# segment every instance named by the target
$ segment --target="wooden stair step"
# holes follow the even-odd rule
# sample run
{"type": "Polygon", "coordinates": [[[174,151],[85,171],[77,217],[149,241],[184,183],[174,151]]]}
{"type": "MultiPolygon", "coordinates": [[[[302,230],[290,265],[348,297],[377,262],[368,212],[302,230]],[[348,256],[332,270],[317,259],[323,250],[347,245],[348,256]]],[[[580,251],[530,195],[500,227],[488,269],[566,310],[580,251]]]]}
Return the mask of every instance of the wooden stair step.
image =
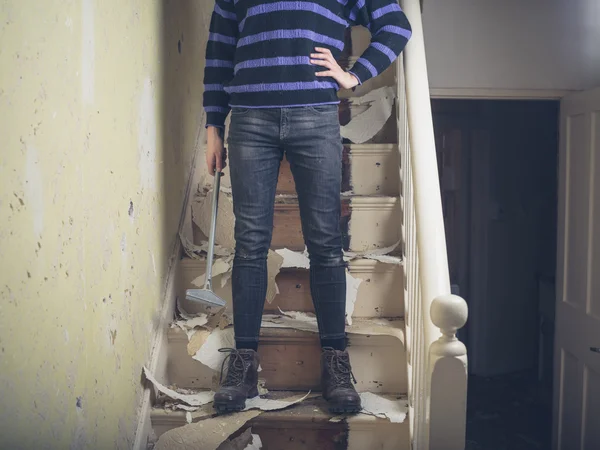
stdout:
{"type": "MultiPolygon", "coordinates": [[[[403,423],[393,423],[388,420],[363,414],[351,416],[341,421],[331,422],[332,416],[327,410],[326,403],[320,396],[312,395],[302,402],[284,410],[264,412],[250,421],[231,437],[236,437],[248,428],[252,428],[252,433],[260,436],[264,450],[337,450],[341,448],[351,450],[409,450],[409,439],[408,416],[403,423]]],[[[154,408],[151,417],[153,428],[158,438],[167,431],[187,424],[185,411],[171,411],[160,408],[154,408]]],[[[199,414],[192,413],[193,422],[217,416],[208,408],[204,408],[207,412],[199,414]]],[[[286,398],[296,394],[295,392],[269,392],[268,398],[286,398]]],[[[389,397],[405,398],[398,395],[389,397]]]]}
{"type": "MultiPolygon", "coordinates": [[[[341,207],[340,228],[342,232],[344,250],[349,250],[355,252],[363,252],[392,246],[400,241],[402,219],[401,202],[398,197],[382,196],[352,196],[341,198],[341,207]]],[[[271,249],[279,249],[286,248],[297,251],[302,251],[305,247],[302,231],[298,199],[294,196],[276,198],[273,222],[273,234],[271,244],[271,249]]],[[[207,240],[205,235],[194,225],[194,241],[198,243],[207,240]]],[[[217,230],[233,226],[229,223],[224,223],[225,219],[219,214],[217,221],[217,230]]]]}
{"type": "MultiPolygon", "coordinates": [[[[393,196],[398,196],[400,184],[399,176],[400,166],[400,158],[398,146],[394,144],[345,144],[343,152],[342,177],[342,192],[349,192],[355,195],[366,196],[374,195],[393,196]]],[[[277,188],[277,195],[296,195],[295,184],[289,163],[284,156],[281,163],[277,188]]],[[[222,180],[223,186],[231,187],[229,169],[225,168],[222,180]]]]}
{"type": "MultiPolygon", "coordinates": [[[[320,390],[320,348],[318,334],[289,328],[262,328],[259,350],[262,370],[259,376],[265,380],[265,388],[272,390],[320,390]]],[[[407,377],[406,358],[403,339],[387,335],[373,335],[349,334],[349,350],[354,374],[358,382],[356,387],[359,392],[407,392],[407,377]]],[[[170,329],[168,334],[169,346],[167,369],[169,383],[184,388],[209,389],[214,385],[213,378],[216,372],[192,358],[187,352],[188,339],[185,333],[178,329],[170,329]]],[[[404,331],[404,322],[400,320],[392,322],[393,329],[404,331]]]]}
{"type": "MultiPolygon", "coordinates": [[[[360,145],[347,143],[344,147],[342,172],[342,191],[362,196],[376,195],[391,196],[399,196],[399,154],[397,145],[389,144],[368,144],[360,145]]],[[[296,195],[295,185],[289,162],[284,158],[281,165],[277,193],[285,195],[296,195]]]]}
{"type": "MultiPolygon", "coordinates": [[[[359,286],[353,317],[358,318],[404,317],[404,266],[384,263],[369,259],[356,259],[348,263],[348,268],[350,275],[363,280],[359,286]]],[[[309,270],[297,268],[281,269],[277,276],[276,281],[279,291],[271,303],[265,303],[265,313],[277,313],[281,310],[286,311],[298,311],[315,313],[310,292],[309,270]]],[[[206,264],[205,260],[196,260],[184,257],[181,261],[180,279],[178,283],[178,294],[185,310],[192,313],[201,312],[201,309],[197,303],[185,301],[185,290],[198,287],[192,284],[193,280],[205,273],[206,264]]],[[[231,293],[231,283],[221,287],[221,276],[214,277],[213,288],[217,294],[226,301],[228,311],[232,312],[231,293]]]]}
{"type": "MultiPolygon", "coordinates": [[[[378,196],[356,196],[342,199],[342,211],[340,225],[344,239],[344,249],[360,252],[372,249],[390,247],[400,240],[401,213],[400,204],[397,197],[378,196]]],[[[272,249],[287,248],[294,250],[303,250],[305,246],[302,233],[298,203],[297,198],[287,198],[276,201],[273,228],[272,249]]]]}

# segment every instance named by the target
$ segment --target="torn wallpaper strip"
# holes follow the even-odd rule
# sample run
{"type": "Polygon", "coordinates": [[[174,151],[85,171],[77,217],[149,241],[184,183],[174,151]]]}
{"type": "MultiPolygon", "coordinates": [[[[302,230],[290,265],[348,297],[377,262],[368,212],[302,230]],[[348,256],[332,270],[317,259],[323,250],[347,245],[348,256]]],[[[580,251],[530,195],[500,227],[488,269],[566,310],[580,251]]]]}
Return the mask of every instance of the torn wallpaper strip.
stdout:
{"type": "MultiPolygon", "coordinates": [[[[233,208],[232,197],[226,194],[221,193],[218,204],[217,223],[215,237],[215,242],[220,246],[231,249],[235,248],[234,229],[235,218],[233,212],[233,208]]],[[[205,236],[210,236],[210,229],[212,213],[212,190],[207,192],[205,196],[197,196],[192,203],[192,220],[200,229],[205,236]]]]}
{"type": "Polygon", "coordinates": [[[353,322],[352,317],[354,312],[356,300],[357,300],[359,287],[363,280],[359,278],[356,278],[351,275],[347,269],[346,272],[346,324],[351,326],[353,322]]]}
{"type": "Polygon", "coordinates": [[[224,442],[219,446],[217,450],[233,450],[262,449],[262,443],[257,435],[252,434],[251,428],[248,428],[238,437],[224,442]],[[260,447],[256,447],[255,443],[259,443],[260,441],[260,447]],[[255,436],[258,438],[256,441],[255,436]]]}
{"type": "Polygon", "coordinates": [[[246,401],[246,406],[244,412],[252,409],[259,409],[263,411],[268,411],[281,410],[289,407],[299,403],[303,401],[310,395],[310,390],[308,393],[302,396],[300,395],[279,400],[277,399],[272,399],[257,397],[255,397],[246,401]]]}
{"type": "MultiPolygon", "coordinates": [[[[263,320],[261,326],[265,328],[290,328],[309,332],[318,333],[317,321],[315,316],[307,313],[292,311],[281,311],[281,315],[263,315],[263,320]]],[[[386,319],[355,319],[353,324],[347,327],[347,334],[374,335],[385,335],[395,337],[404,342],[404,335],[401,326],[402,321],[390,321],[386,319]]]]}
{"type": "MultiPolygon", "coordinates": [[[[232,265],[233,255],[230,255],[229,257],[217,259],[214,263],[212,267],[212,275],[213,279],[220,275],[224,274],[232,270],[232,265]]],[[[206,273],[203,274],[194,279],[191,283],[196,287],[203,288],[206,280],[206,273]]]]}
{"type": "Polygon", "coordinates": [[[406,418],[408,410],[408,404],[406,399],[395,400],[391,400],[382,396],[367,392],[358,394],[360,395],[363,407],[361,413],[390,420],[393,423],[402,423],[406,418]]]}
{"type": "MultiPolygon", "coordinates": [[[[179,235],[181,240],[184,251],[189,258],[196,259],[205,259],[207,253],[208,247],[208,242],[204,242],[200,245],[196,245],[193,243],[181,233],[179,235]]],[[[232,254],[231,248],[226,248],[219,245],[215,243],[214,251],[215,255],[224,257],[229,256],[232,254]]]]}
{"type": "Polygon", "coordinates": [[[144,374],[147,379],[152,382],[157,389],[164,394],[173,399],[179,400],[191,406],[201,406],[212,402],[214,397],[214,392],[210,391],[200,392],[192,394],[183,394],[175,391],[165,386],[158,382],[146,367],[144,367],[144,374]]]}
{"type": "Polygon", "coordinates": [[[198,406],[191,406],[180,403],[171,403],[173,404],[166,405],[164,406],[168,406],[170,408],[177,410],[177,409],[182,410],[188,412],[194,412],[199,410],[201,408],[198,406]]]}
{"type": "Polygon", "coordinates": [[[227,356],[227,353],[217,351],[222,348],[235,348],[234,332],[233,328],[227,328],[225,329],[215,329],[208,337],[203,344],[198,350],[192,358],[196,360],[216,371],[219,372],[224,361],[227,356]]]}
{"type": "MultiPolygon", "coordinates": [[[[280,268],[291,268],[310,269],[310,262],[306,248],[302,253],[283,248],[275,251],[283,258],[283,262],[280,268]]],[[[352,276],[347,270],[346,273],[346,285],[347,289],[346,296],[346,323],[350,326],[352,323],[352,318],[358,293],[358,289],[363,280],[352,276]]]]}
{"type": "Polygon", "coordinates": [[[283,259],[282,263],[281,268],[293,268],[310,269],[310,262],[306,248],[303,253],[297,252],[285,248],[276,250],[276,253],[280,255],[283,259]]]}
{"type": "Polygon", "coordinates": [[[276,282],[276,278],[279,273],[281,268],[284,261],[283,257],[277,253],[269,249],[267,260],[268,280],[266,300],[269,304],[273,301],[278,292],[278,288],[276,282]]]}
{"type": "MultiPolygon", "coordinates": [[[[300,403],[309,396],[310,392],[304,395],[298,395],[281,399],[263,399],[259,397],[247,400],[246,409],[241,412],[227,415],[225,418],[221,416],[208,418],[177,428],[168,431],[160,437],[154,449],[158,450],[172,450],[191,449],[216,450],[231,449],[231,447],[220,447],[221,444],[227,441],[228,437],[244,426],[248,421],[260,415],[264,411],[270,411],[284,409],[300,403]]],[[[259,438],[247,441],[242,448],[246,450],[251,441],[253,446],[249,450],[259,449],[263,446],[259,438]]],[[[233,444],[235,440],[227,442],[233,444]]]]}
{"type": "Polygon", "coordinates": [[[344,252],[345,260],[350,261],[359,258],[363,258],[367,259],[376,260],[383,263],[394,264],[398,265],[402,263],[402,258],[397,256],[388,256],[392,252],[400,245],[401,241],[397,241],[394,245],[387,247],[379,249],[370,250],[366,252],[344,252]]]}
{"type": "Polygon", "coordinates": [[[252,441],[246,446],[244,450],[260,450],[263,448],[261,439],[259,435],[253,434],[252,435],[252,441]]]}
{"type": "Polygon", "coordinates": [[[364,96],[356,98],[352,98],[352,106],[368,105],[368,109],[354,117],[350,121],[347,125],[341,127],[341,136],[357,144],[361,144],[370,140],[381,130],[392,114],[394,102],[396,97],[395,89],[392,87],[383,87],[373,90],[364,96]]]}
{"type": "Polygon", "coordinates": [[[188,342],[187,349],[188,355],[192,356],[196,355],[196,354],[205,343],[211,334],[211,330],[205,329],[200,329],[198,330],[194,330],[191,336],[188,333],[188,342]]]}
{"type": "Polygon", "coordinates": [[[263,315],[263,318],[261,326],[265,328],[289,328],[311,332],[318,333],[318,329],[316,317],[307,313],[292,311],[294,312],[284,312],[280,310],[281,315],[277,315],[267,314],[263,315]]]}
{"type": "Polygon", "coordinates": [[[208,316],[205,314],[201,314],[201,315],[183,320],[178,320],[172,323],[171,327],[177,327],[183,330],[188,335],[188,340],[192,338],[196,331],[196,327],[202,327],[208,323],[208,316]]]}
{"type": "Polygon", "coordinates": [[[210,418],[170,430],[161,435],[155,447],[155,450],[175,450],[190,449],[217,450],[221,444],[227,440],[230,436],[241,428],[250,420],[263,413],[259,410],[251,410],[229,415],[225,421],[222,417],[210,418]]]}

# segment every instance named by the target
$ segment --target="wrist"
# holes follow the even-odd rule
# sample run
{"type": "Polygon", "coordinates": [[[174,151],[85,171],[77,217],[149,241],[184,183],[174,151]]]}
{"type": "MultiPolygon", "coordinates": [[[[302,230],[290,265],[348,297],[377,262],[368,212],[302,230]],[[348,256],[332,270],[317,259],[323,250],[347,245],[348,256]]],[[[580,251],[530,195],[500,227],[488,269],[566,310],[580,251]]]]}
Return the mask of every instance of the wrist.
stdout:
{"type": "Polygon", "coordinates": [[[224,129],[216,126],[211,125],[207,127],[207,132],[209,136],[218,137],[218,138],[222,138],[224,133],[224,129]]]}
{"type": "Polygon", "coordinates": [[[361,84],[361,83],[357,76],[353,73],[349,71],[347,71],[347,73],[350,77],[351,83],[351,88],[353,88],[361,84]]]}

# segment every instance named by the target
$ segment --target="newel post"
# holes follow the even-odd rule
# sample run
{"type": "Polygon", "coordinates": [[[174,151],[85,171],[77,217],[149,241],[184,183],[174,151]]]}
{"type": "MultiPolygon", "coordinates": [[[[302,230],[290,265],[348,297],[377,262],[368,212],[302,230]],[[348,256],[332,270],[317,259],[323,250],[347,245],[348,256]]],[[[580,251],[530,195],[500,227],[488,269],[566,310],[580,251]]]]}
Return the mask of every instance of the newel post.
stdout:
{"type": "Polygon", "coordinates": [[[434,325],[440,329],[442,336],[430,346],[429,369],[430,390],[429,413],[430,424],[429,433],[429,450],[464,450],[465,446],[467,391],[467,354],[465,345],[457,339],[456,332],[465,325],[468,315],[468,308],[464,299],[455,295],[444,295],[434,299],[430,308],[431,319],[434,325]]]}

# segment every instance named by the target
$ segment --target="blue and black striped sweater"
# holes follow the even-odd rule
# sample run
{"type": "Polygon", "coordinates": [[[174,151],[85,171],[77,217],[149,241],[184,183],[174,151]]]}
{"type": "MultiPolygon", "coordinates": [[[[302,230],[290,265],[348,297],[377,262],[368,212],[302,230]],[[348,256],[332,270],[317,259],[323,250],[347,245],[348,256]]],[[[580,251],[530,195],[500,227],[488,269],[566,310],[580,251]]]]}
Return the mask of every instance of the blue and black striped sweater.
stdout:
{"type": "Polygon", "coordinates": [[[315,72],[328,69],[310,63],[310,55],[317,46],[329,48],[337,60],[342,55],[346,28],[361,24],[370,30],[372,37],[370,45],[350,70],[361,83],[383,72],[398,56],[404,48],[411,34],[410,24],[395,0],[302,0],[290,1],[268,0],[215,0],[206,55],[204,106],[207,114],[207,125],[222,127],[231,107],[258,108],[300,106],[338,103],[337,92],[339,85],[330,77],[316,77],[315,72]]]}

